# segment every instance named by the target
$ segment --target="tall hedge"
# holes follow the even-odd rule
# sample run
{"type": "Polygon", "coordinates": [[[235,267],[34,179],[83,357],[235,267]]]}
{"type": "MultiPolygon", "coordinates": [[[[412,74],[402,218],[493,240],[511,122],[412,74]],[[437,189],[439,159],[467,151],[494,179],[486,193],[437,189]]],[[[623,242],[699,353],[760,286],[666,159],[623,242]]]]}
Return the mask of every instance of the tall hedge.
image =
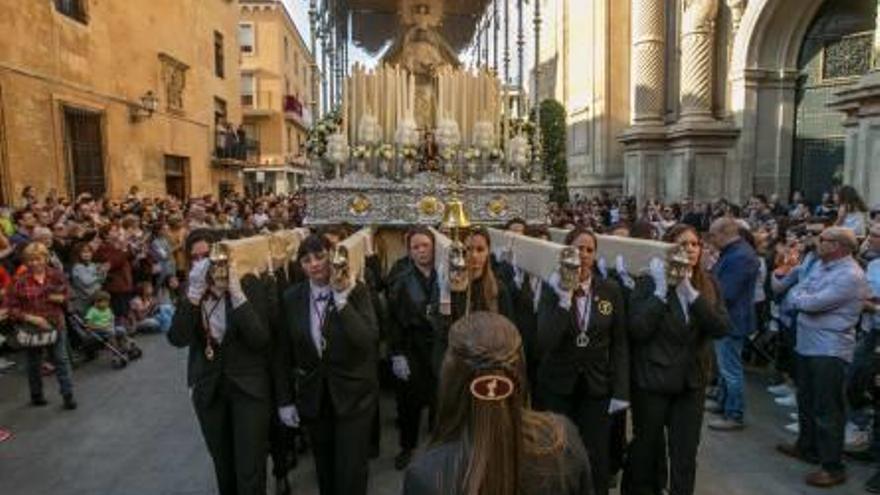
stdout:
{"type": "Polygon", "coordinates": [[[569,200],[567,181],[566,144],[566,111],[564,106],[559,102],[553,99],[546,99],[541,102],[540,118],[542,162],[544,166],[544,172],[552,187],[551,200],[561,204],[569,200]]]}

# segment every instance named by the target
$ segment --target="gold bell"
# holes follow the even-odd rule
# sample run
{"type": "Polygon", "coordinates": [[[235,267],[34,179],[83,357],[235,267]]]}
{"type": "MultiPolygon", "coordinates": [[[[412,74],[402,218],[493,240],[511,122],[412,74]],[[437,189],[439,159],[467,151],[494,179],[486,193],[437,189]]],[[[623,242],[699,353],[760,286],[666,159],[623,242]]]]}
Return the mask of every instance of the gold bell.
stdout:
{"type": "Polygon", "coordinates": [[[470,227],[471,223],[467,215],[463,202],[454,194],[446,203],[442,223],[443,227],[452,231],[456,229],[465,229],[470,227]]]}

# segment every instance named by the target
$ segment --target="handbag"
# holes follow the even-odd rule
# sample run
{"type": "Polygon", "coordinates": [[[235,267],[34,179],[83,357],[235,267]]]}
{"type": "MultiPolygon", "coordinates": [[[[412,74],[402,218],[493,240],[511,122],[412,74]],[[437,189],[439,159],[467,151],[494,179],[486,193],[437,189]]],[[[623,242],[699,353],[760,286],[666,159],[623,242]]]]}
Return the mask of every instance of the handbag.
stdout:
{"type": "Polygon", "coordinates": [[[24,348],[43,347],[55,344],[58,338],[58,330],[55,328],[48,330],[43,329],[35,325],[28,323],[20,323],[15,325],[14,330],[14,341],[19,347],[24,348]]]}

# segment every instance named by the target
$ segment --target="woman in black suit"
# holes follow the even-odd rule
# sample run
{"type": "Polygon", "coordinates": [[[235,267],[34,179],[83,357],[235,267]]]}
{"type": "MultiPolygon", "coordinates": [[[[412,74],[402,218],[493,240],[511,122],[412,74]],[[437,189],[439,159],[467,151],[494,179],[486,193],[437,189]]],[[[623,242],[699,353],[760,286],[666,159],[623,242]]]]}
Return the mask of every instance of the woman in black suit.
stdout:
{"type": "Polygon", "coordinates": [[[441,315],[440,310],[439,292],[433,301],[434,315],[432,323],[436,327],[437,339],[434,348],[433,365],[435,376],[439,374],[441,362],[447,348],[449,328],[455,322],[471,312],[486,311],[503,315],[509,319],[513,318],[513,305],[509,289],[493,269],[491,261],[491,241],[487,230],[480,226],[471,230],[465,241],[467,252],[467,265],[469,284],[466,290],[451,292],[451,315],[441,315]]]}
{"type": "Polygon", "coordinates": [[[687,252],[691,275],[679,281],[667,279],[664,263],[658,259],[651,261],[651,276],[639,279],[630,301],[629,334],[633,365],[633,388],[632,395],[634,435],[628,465],[629,495],[656,495],[659,491],[655,462],[657,453],[667,450],[663,444],[665,430],[668,445],[671,495],[688,495],[694,493],[696,458],[702,422],[705,391],[712,357],[711,341],[724,336],[731,325],[716,280],[701,267],[702,245],[695,229],[691,225],[679,224],[669,229],[664,237],[664,241],[676,243],[687,252]]]}
{"type": "Polygon", "coordinates": [[[551,411],[568,416],[577,426],[591,461],[593,483],[596,495],[607,495],[609,487],[610,415],[628,407],[629,393],[629,355],[625,325],[624,303],[620,287],[612,280],[603,278],[595,268],[597,238],[590,230],[576,228],[566,237],[566,244],[578,249],[581,264],[578,287],[573,290],[566,290],[561,287],[559,273],[553,276],[543,291],[538,314],[537,346],[540,359],[537,375],[537,390],[542,406],[551,411]]]}
{"type": "Polygon", "coordinates": [[[362,495],[366,493],[372,424],[378,400],[377,347],[379,332],[369,292],[362,283],[351,281],[344,287],[330,287],[329,240],[312,234],[300,244],[297,258],[308,280],[297,284],[284,292],[282,304],[284,328],[280,332],[274,371],[279,404],[278,414],[282,424],[296,428],[301,417],[312,444],[321,495],[362,495]],[[291,387],[291,379],[297,384],[291,387]]]}

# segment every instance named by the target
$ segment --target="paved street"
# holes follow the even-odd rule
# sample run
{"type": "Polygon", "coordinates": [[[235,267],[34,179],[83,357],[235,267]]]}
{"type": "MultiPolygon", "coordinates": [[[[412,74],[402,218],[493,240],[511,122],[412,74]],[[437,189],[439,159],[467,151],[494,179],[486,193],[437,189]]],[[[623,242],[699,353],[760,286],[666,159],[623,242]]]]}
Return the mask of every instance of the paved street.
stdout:
{"type": "MultiPolygon", "coordinates": [[[[0,376],[0,425],[13,429],[14,438],[0,445],[0,491],[5,495],[200,495],[213,493],[212,469],[190,407],[184,382],[186,354],[167,345],[161,336],[139,337],[146,356],[123,371],[113,371],[104,357],[75,371],[79,409],[73,412],[62,412],[54,381],[46,380],[49,406],[41,409],[29,408],[26,381],[21,369],[0,376]]],[[[760,391],[754,378],[748,394],[752,405],[749,429],[739,434],[706,433],[702,447],[697,493],[703,495],[810,494],[857,494],[871,470],[866,465],[850,464],[851,480],[845,487],[828,491],[808,489],[799,482],[808,467],[773,454],[773,444],[792,438],[781,429],[787,418],[787,411],[771,405],[769,397],[760,391]]],[[[371,494],[397,494],[400,477],[392,468],[396,436],[393,426],[393,400],[383,402],[383,445],[381,458],[373,463],[371,494]]],[[[311,461],[307,457],[293,476],[296,495],[317,495],[311,461]]]]}

